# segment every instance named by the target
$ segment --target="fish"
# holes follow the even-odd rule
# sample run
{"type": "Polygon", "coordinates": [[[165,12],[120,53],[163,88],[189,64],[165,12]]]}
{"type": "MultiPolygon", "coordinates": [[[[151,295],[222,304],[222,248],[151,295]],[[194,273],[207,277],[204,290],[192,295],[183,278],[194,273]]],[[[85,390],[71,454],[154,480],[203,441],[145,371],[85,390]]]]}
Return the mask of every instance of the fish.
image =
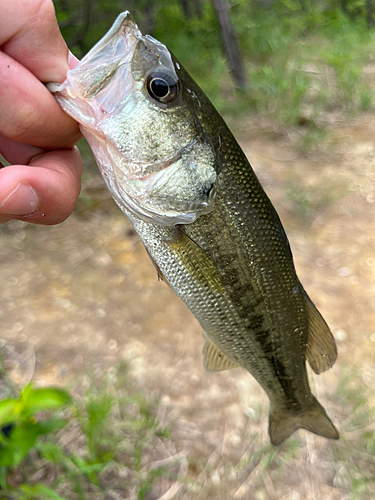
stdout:
{"type": "Polygon", "coordinates": [[[160,278],[172,288],[198,320],[204,331],[203,366],[206,371],[213,372],[239,367],[246,369],[260,383],[270,401],[268,432],[272,445],[279,445],[296,430],[302,428],[327,438],[339,439],[337,429],[310,390],[306,362],[318,374],[330,368],[335,362],[337,355],[336,344],[328,326],[307,294],[297,276],[289,243],[279,217],[240,147],[221,116],[175,56],[162,43],[140,31],[130,13],[126,11],[119,16],[109,31],[68,74],[64,83],[49,83],[48,87],[64,111],[76,120],[89,144],[112,197],[130,221],[143,242],[160,278]]]}

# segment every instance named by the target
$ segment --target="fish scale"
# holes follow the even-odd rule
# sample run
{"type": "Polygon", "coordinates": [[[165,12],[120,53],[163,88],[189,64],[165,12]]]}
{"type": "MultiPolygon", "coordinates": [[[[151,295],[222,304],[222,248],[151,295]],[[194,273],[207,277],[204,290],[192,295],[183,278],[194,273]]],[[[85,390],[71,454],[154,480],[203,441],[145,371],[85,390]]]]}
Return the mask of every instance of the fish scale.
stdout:
{"type": "MultiPolygon", "coordinates": [[[[256,247],[251,254],[238,247],[233,225],[225,225],[228,234],[221,228],[220,238],[213,240],[211,235],[206,238],[207,228],[217,227],[217,222],[231,214],[221,212],[220,207],[225,212],[225,207],[218,199],[212,214],[200,217],[193,225],[184,226],[184,231],[200,248],[199,241],[210,240],[211,244],[205,251],[223,283],[225,294],[207,296],[209,284],[203,282],[192,285],[188,279],[189,273],[185,263],[186,259],[195,260],[195,255],[185,252],[178,263],[178,269],[170,264],[170,259],[163,258],[169,247],[168,239],[172,238],[168,229],[159,229],[157,236],[146,223],[141,229],[136,222],[136,229],[149,250],[157,247],[153,244],[161,240],[166,242],[157,251],[151,250],[150,253],[159,266],[168,283],[187,304],[204,328],[206,333],[221,349],[226,354],[252,373],[273,399],[284,399],[279,395],[286,394],[286,405],[298,404],[299,399],[309,393],[303,355],[298,357],[298,370],[295,369],[296,360],[292,360],[284,348],[279,354],[277,366],[283,366],[281,359],[284,352],[288,355],[285,362],[286,368],[290,364],[288,378],[281,383],[280,377],[270,377],[275,371],[274,356],[281,342],[292,350],[299,341],[299,336],[285,335],[278,335],[279,331],[285,332],[289,321],[282,322],[279,327],[271,329],[272,320],[265,306],[264,293],[247,267],[239,267],[240,262],[252,259],[258,267],[259,263],[256,247]],[[227,277],[233,277],[234,271],[239,279],[233,287],[227,277]],[[293,391],[293,382],[297,374],[298,382],[297,390],[293,391]],[[254,320],[255,315],[262,320],[257,329],[254,320]],[[251,286],[251,277],[255,284],[251,286]],[[226,273],[222,271],[229,267],[226,273]]],[[[264,254],[264,241],[258,241],[255,246],[260,245],[264,254]]],[[[280,285],[275,292],[286,294],[280,285]]],[[[296,304],[295,299],[292,304],[295,308],[304,304],[296,304]]],[[[290,328],[293,332],[296,327],[294,322],[290,328]]],[[[286,308],[285,300],[279,307],[286,308]]],[[[272,301],[274,315],[275,301],[272,301]]],[[[295,316],[288,314],[288,319],[295,316]]]]}
{"type": "Polygon", "coordinates": [[[288,240],[277,214],[240,147],[218,113],[178,60],[158,41],[141,33],[128,12],[120,16],[107,34],[68,75],[64,84],[49,84],[49,88],[65,111],[79,122],[82,131],[89,143],[112,196],[133,225],[143,242],[160,276],[187,305],[204,329],[203,365],[207,371],[218,371],[240,366],[249,371],[262,386],[270,400],[269,432],[272,444],[278,445],[300,427],[328,438],[337,439],[338,433],[324,410],[310,391],[306,368],[306,359],[317,374],[328,369],[336,361],[336,346],[328,326],[307,295],[296,274],[288,240]]]}

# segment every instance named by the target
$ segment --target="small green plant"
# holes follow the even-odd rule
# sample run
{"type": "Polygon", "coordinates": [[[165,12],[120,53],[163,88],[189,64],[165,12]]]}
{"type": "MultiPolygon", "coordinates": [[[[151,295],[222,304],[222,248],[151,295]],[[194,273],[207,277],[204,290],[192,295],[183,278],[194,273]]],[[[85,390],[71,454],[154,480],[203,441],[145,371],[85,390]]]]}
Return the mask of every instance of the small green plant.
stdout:
{"type": "Polygon", "coordinates": [[[166,446],[170,436],[169,430],[156,419],[158,401],[154,398],[135,391],[126,370],[122,369],[103,377],[86,377],[84,383],[74,388],[75,399],[66,391],[50,388],[36,389],[28,385],[17,398],[0,401],[0,426],[2,433],[0,440],[0,469],[1,475],[0,500],[92,500],[106,500],[110,498],[129,498],[131,492],[136,495],[137,500],[145,500],[168,481],[174,482],[178,476],[179,462],[170,460],[171,455],[166,446]],[[68,413],[63,420],[57,413],[68,405],[68,413]],[[161,448],[162,454],[154,452],[157,447],[161,448]]]}
{"type": "Polygon", "coordinates": [[[28,385],[23,389],[18,398],[8,398],[0,402],[0,489],[8,489],[7,474],[20,463],[34,446],[39,437],[60,429],[66,424],[66,421],[53,415],[49,418],[39,419],[38,416],[41,412],[60,409],[71,402],[71,397],[67,392],[61,389],[53,388],[43,388],[35,389],[32,385],[28,385]]]}
{"type": "Polygon", "coordinates": [[[42,411],[59,409],[72,401],[69,394],[63,390],[54,388],[47,388],[35,389],[29,384],[21,393],[18,399],[9,398],[0,402],[0,424],[2,431],[0,434],[0,466],[7,467],[18,465],[27,453],[34,445],[39,436],[60,428],[66,424],[64,420],[52,417],[43,421],[38,421],[36,415],[42,411]]]}

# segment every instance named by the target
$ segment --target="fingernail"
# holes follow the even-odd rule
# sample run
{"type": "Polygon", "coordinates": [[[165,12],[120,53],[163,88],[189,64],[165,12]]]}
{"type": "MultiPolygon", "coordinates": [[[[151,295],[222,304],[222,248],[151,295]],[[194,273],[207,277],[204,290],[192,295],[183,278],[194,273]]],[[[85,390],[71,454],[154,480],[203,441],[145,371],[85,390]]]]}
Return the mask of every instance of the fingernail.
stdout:
{"type": "Polygon", "coordinates": [[[37,194],[31,186],[24,184],[20,183],[0,204],[0,213],[2,214],[23,216],[24,215],[28,215],[36,211],[39,204],[39,200],[37,194]]]}

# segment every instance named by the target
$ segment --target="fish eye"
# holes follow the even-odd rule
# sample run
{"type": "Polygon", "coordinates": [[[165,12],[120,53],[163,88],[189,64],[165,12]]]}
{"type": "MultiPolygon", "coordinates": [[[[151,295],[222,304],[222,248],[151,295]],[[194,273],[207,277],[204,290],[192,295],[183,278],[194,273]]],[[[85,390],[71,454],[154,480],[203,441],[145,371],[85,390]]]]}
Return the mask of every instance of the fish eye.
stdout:
{"type": "Polygon", "coordinates": [[[179,93],[179,83],[177,79],[171,74],[164,71],[158,71],[149,75],[147,82],[147,90],[150,96],[154,99],[164,104],[168,104],[174,101],[178,97],[179,93]]]}

